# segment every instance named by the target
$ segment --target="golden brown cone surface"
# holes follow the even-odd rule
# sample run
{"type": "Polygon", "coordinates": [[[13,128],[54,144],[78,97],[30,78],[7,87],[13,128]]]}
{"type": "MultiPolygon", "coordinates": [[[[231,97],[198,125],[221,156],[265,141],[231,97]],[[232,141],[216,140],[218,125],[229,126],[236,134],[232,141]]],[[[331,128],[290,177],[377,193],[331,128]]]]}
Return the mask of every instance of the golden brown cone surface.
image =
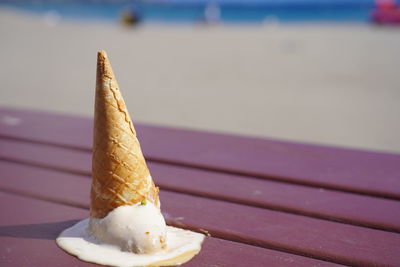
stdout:
{"type": "Polygon", "coordinates": [[[152,180],[140,147],[135,130],[129,115],[105,51],[98,51],[95,103],[94,128],[93,150],[92,165],[92,176],[91,201],[90,216],[93,218],[103,218],[112,210],[122,205],[131,205],[140,202],[144,200],[153,202],[157,206],[159,206],[158,189],[152,180]]]}

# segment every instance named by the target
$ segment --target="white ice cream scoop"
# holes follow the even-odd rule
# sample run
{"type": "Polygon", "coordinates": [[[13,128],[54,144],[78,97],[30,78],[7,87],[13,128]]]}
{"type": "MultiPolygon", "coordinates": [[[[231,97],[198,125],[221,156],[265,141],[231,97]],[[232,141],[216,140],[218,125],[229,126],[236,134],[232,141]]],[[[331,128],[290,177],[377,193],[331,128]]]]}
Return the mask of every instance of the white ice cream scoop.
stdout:
{"type": "Polygon", "coordinates": [[[143,202],[135,205],[125,206],[120,206],[109,213],[106,217],[101,219],[91,218],[89,225],[89,233],[99,241],[105,243],[118,246],[124,251],[139,253],[154,253],[166,247],[166,223],[159,209],[149,202],[147,203],[143,202]]]}

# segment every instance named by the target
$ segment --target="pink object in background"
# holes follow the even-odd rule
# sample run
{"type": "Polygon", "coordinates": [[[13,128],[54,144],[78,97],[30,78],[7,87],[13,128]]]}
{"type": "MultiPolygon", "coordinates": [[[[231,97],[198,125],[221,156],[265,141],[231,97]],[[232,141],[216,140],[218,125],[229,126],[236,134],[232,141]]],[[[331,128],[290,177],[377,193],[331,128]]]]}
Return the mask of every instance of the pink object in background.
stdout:
{"type": "Polygon", "coordinates": [[[376,23],[377,24],[387,24],[396,25],[396,24],[400,25],[400,7],[396,2],[395,0],[377,0],[376,3],[376,8],[372,11],[371,18],[372,22],[376,23]]]}

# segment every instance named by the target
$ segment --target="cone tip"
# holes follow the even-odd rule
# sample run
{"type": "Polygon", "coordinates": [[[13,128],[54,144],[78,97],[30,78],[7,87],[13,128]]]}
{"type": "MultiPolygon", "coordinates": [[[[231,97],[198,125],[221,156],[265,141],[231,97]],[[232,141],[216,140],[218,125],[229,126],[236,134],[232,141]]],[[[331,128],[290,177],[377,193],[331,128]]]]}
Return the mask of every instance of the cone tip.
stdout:
{"type": "Polygon", "coordinates": [[[108,63],[109,60],[108,59],[107,52],[106,54],[105,50],[99,50],[97,54],[97,60],[99,64],[104,65],[105,65],[106,61],[108,63]]]}
{"type": "Polygon", "coordinates": [[[98,50],[98,58],[107,58],[107,54],[105,50],[98,50]]]}
{"type": "Polygon", "coordinates": [[[115,78],[114,77],[112,69],[106,52],[103,50],[99,50],[97,54],[97,59],[98,77],[107,77],[111,79],[115,78]]]}

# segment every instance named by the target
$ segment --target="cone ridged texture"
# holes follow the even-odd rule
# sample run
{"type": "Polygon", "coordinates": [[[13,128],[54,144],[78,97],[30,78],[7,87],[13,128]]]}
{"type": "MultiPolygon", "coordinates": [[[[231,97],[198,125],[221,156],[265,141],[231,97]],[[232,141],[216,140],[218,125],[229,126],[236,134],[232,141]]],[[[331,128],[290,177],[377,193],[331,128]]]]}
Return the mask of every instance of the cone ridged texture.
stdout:
{"type": "Polygon", "coordinates": [[[154,185],[141,150],[139,142],[136,136],[136,132],[131,120],[106,54],[103,50],[98,52],[96,86],[93,145],[91,203],[90,216],[93,218],[103,218],[111,211],[116,208],[123,205],[131,205],[140,202],[144,200],[152,202],[159,207],[158,188],[154,185]]]}

